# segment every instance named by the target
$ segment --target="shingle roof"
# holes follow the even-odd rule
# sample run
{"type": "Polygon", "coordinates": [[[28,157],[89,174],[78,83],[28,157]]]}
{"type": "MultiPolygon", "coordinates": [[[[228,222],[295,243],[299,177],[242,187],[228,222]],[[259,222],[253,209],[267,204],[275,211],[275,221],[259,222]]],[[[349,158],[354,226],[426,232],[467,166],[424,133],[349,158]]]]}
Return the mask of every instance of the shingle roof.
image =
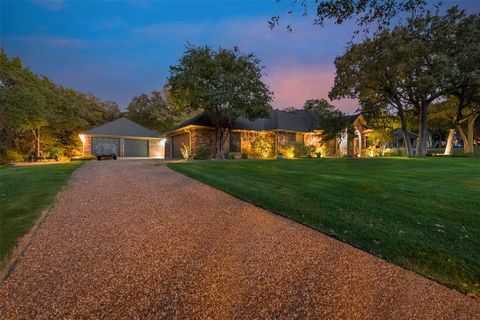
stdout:
{"type": "MultiPolygon", "coordinates": [[[[303,132],[308,132],[317,129],[319,122],[318,114],[310,110],[300,110],[288,112],[281,110],[273,110],[269,117],[265,118],[261,118],[254,121],[251,121],[245,118],[238,118],[235,122],[232,128],[237,129],[260,131],[265,130],[281,130],[303,132]]],[[[202,113],[184,122],[165,132],[167,134],[183,127],[191,125],[213,127],[213,123],[209,115],[205,113],[202,113]]]]}
{"type": "Polygon", "coordinates": [[[126,118],[123,117],[110,122],[109,122],[87,131],[83,134],[90,135],[96,135],[115,136],[138,137],[158,138],[160,135],[126,118]]]}

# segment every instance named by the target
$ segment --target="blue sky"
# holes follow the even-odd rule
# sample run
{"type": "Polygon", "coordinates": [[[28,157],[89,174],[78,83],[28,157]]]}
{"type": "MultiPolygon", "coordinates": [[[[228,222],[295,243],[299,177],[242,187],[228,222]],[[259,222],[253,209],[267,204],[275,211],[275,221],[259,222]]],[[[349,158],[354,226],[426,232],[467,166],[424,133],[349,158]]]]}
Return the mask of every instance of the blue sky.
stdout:
{"type": "MultiPolygon", "coordinates": [[[[351,39],[354,27],[351,22],[341,26],[330,24],[323,28],[311,25],[313,17],[302,18],[299,14],[292,18],[285,15],[288,0],[277,4],[274,0],[256,1],[38,1],[1,1],[0,43],[9,56],[19,56],[27,67],[36,73],[44,75],[61,85],[86,92],[90,92],[103,99],[116,101],[122,108],[126,107],[133,96],[162,88],[168,75],[168,66],[176,63],[183,52],[187,42],[197,45],[221,46],[230,48],[236,45],[244,52],[255,52],[265,67],[265,80],[275,94],[274,108],[301,107],[305,100],[311,98],[326,98],[334,77],[333,59],[344,51],[346,43],[351,39]],[[268,18],[282,13],[283,25],[272,30],[268,29],[268,18]],[[294,32],[290,33],[285,30],[286,20],[294,25],[294,32]]],[[[480,1],[446,1],[446,7],[456,3],[470,12],[480,10],[480,1]]],[[[356,109],[356,102],[351,100],[333,102],[341,109],[350,113],[356,109]]]]}

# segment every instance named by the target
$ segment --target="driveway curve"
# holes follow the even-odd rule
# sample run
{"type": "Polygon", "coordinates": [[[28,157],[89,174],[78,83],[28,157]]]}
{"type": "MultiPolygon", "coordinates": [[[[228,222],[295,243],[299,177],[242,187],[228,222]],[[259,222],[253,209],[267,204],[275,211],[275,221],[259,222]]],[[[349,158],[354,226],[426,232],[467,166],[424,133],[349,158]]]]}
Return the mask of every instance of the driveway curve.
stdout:
{"type": "Polygon", "coordinates": [[[103,318],[114,319],[241,319],[264,318],[273,319],[473,319],[480,314],[480,302],[315,231],[264,210],[170,170],[159,162],[147,161],[112,161],[92,162],[77,170],[51,213],[35,235],[12,273],[0,286],[0,318],[11,319],[103,318]]]}

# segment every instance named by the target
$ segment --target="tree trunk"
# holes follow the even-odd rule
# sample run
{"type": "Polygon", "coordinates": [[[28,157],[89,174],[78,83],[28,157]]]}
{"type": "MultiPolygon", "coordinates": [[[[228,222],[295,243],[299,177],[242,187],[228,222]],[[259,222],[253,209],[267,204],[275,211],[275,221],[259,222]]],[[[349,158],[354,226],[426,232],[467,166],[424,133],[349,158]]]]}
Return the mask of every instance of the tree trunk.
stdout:
{"type": "Polygon", "coordinates": [[[466,135],[460,123],[458,126],[458,128],[462,138],[464,147],[464,151],[465,155],[469,156],[473,155],[474,149],[473,145],[474,135],[474,126],[476,119],[480,113],[474,113],[472,114],[466,118],[467,124],[467,131],[466,135]]]}
{"type": "Polygon", "coordinates": [[[32,129],[33,134],[35,139],[36,145],[35,152],[36,150],[36,159],[39,159],[40,157],[40,149],[41,145],[40,136],[40,128],[36,128],[38,129],[32,129]]]}
{"type": "Polygon", "coordinates": [[[426,155],[427,149],[428,129],[427,116],[428,108],[428,104],[423,104],[420,106],[419,119],[419,135],[416,150],[416,156],[419,157],[423,157],[426,155]]]}
{"type": "Polygon", "coordinates": [[[448,138],[445,150],[444,155],[447,155],[452,156],[453,154],[453,142],[455,131],[454,127],[449,130],[449,133],[448,138]]]}
{"type": "Polygon", "coordinates": [[[407,122],[403,108],[403,106],[399,100],[397,102],[397,106],[398,116],[400,117],[401,123],[401,127],[404,139],[406,150],[407,148],[407,156],[410,156],[409,157],[413,156],[413,147],[410,138],[409,138],[407,122]]]}
{"type": "Polygon", "coordinates": [[[468,139],[461,125],[461,123],[458,127],[458,130],[462,139],[463,143],[464,151],[465,155],[469,154],[470,153],[469,148],[469,144],[468,139]]]}
{"type": "Polygon", "coordinates": [[[475,114],[470,117],[469,118],[467,126],[467,136],[469,143],[471,154],[472,156],[474,152],[474,128],[475,122],[480,113],[476,113],[478,114],[475,114]]]}
{"type": "Polygon", "coordinates": [[[223,150],[223,146],[225,145],[226,140],[229,129],[221,127],[217,127],[216,129],[215,146],[214,157],[217,159],[221,159],[223,150]]]}
{"type": "Polygon", "coordinates": [[[451,128],[450,127],[447,143],[445,150],[444,155],[453,155],[453,142],[455,131],[455,130],[458,126],[462,116],[462,111],[464,107],[464,102],[463,97],[460,97],[460,101],[457,107],[457,112],[451,128]]]}

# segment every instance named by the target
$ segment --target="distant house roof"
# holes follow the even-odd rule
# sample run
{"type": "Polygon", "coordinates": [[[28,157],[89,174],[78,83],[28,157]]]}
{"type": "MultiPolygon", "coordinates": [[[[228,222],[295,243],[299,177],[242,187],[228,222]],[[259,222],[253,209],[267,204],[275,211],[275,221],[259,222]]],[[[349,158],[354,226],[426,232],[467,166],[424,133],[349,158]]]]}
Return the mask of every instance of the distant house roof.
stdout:
{"type": "MultiPolygon", "coordinates": [[[[403,130],[399,128],[392,131],[392,136],[396,139],[403,139],[403,130]]],[[[408,131],[409,138],[413,139],[418,137],[418,134],[408,131]]]]}
{"type": "Polygon", "coordinates": [[[87,131],[83,134],[90,135],[115,136],[138,137],[158,138],[160,135],[124,117],[112,121],[104,124],[87,131]]]}
{"type": "MultiPolygon", "coordinates": [[[[287,112],[282,110],[273,110],[269,117],[265,118],[261,118],[253,121],[241,117],[236,120],[232,128],[235,129],[260,131],[267,130],[281,130],[303,132],[307,132],[312,131],[318,128],[319,121],[319,117],[317,113],[311,110],[300,110],[287,112]]],[[[206,113],[202,113],[176,126],[164,133],[167,134],[179,129],[190,125],[212,127],[214,126],[210,116],[206,113]]]]}

